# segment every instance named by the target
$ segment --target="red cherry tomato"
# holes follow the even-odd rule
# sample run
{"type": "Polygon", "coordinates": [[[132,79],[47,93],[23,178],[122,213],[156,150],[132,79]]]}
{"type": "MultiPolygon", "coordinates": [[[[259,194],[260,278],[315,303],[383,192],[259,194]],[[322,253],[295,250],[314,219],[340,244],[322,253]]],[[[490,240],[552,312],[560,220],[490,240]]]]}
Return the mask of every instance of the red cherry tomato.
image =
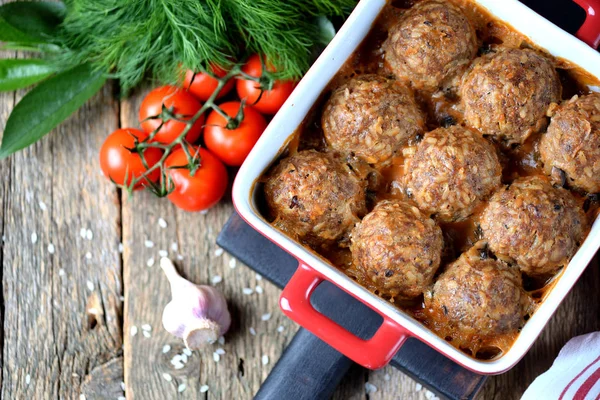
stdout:
{"type": "MultiPolygon", "coordinates": [[[[147,170],[142,161],[140,155],[129,150],[133,148],[135,143],[134,136],[140,141],[144,140],[148,135],[144,132],[136,129],[126,128],[116,130],[107,137],[100,150],[100,164],[104,175],[119,185],[129,185],[134,177],[139,177],[147,170]]],[[[143,154],[149,169],[159,161],[162,156],[162,151],[157,148],[147,148],[143,154]]],[[[148,177],[151,181],[157,181],[160,177],[160,170],[157,168],[150,173],[148,177]]],[[[139,189],[149,182],[144,179],[136,184],[134,189],[139,189]]]]}
{"type": "MultiPolygon", "coordinates": [[[[150,134],[162,124],[162,119],[148,119],[149,117],[160,116],[163,110],[163,104],[168,109],[173,108],[173,114],[182,115],[181,119],[186,120],[190,119],[199,111],[202,106],[190,93],[180,88],[172,86],[163,86],[153,90],[143,99],[139,112],[139,118],[142,128],[146,133],[150,134]]],[[[165,144],[169,144],[175,140],[183,131],[186,127],[185,123],[177,121],[171,119],[166,121],[154,137],[153,140],[165,144]]],[[[199,138],[204,121],[204,116],[201,116],[191,128],[186,135],[186,140],[190,143],[194,143],[199,138]]]]}
{"type": "MultiPolygon", "coordinates": [[[[194,71],[188,70],[186,73],[183,87],[186,89],[197,98],[202,101],[207,101],[209,97],[213,94],[217,87],[218,81],[209,74],[201,72],[194,75],[194,71]]],[[[218,99],[230,92],[234,85],[234,79],[230,79],[221,90],[216,97],[218,99]]],[[[225,76],[228,72],[217,66],[212,66],[211,69],[213,74],[219,77],[225,76]]]]}
{"type": "MultiPolygon", "coordinates": [[[[294,89],[295,83],[290,81],[275,81],[272,90],[264,91],[261,96],[261,92],[259,83],[251,80],[238,79],[236,85],[237,92],[241,100],[246,98],[246,102],[260,112],[266,114],[275,114],[280,108],[294,89]],[[261,99],[257,102],[259,95],[261,99]]],[[[255,54],[250,57],[242,69],[247,74],[254,77],[260,77],[262,74],[262,67],[260,57],[255,54]]],[[[274,72],[271,68],[267,67],[269,71],[274,72]]]]}
{"type": "Polygon", "coordinates": [[[200,166],[192,177],[189,169],[183,168],[174,168],[188,165],[188,160],[183,148],[179,148],[167,157],[165,164],[168,169],[167,173],[174,185],[174,190],[167,196],[170,201],[178,207],[187,211],[200,211],[208,209],[218,203],[226,191],[228,183],[228,175],[225,167],[220,160],[207,150],[202,148],[187,147],[192,155],[197,151],[199,152],[200,162],[200,166]]]}
{"type": "MultiPolygon", "coordinates": [[[[209,114],[204,132],[204,140],[207,148],[228,165],[233,166],[240,166],[243,162],[265,129],[267,124],[263,116],[250,106],[244,106],[244,118],[238,126],[232,129],[226,127],[228,122],[224,117],[215,111],[213,111],[209,114]]],[[[240,102],[227,102],[219,106],[226,114],[233,118],[237,115],[241,104],[240,102]]]]}

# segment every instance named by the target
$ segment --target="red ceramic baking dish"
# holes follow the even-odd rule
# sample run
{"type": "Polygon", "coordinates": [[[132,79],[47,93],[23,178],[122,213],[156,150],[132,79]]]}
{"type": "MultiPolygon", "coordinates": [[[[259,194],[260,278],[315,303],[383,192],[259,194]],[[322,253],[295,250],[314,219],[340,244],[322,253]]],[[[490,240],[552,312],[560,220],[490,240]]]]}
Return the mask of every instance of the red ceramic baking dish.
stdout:
{"type": "MultiPolygon", "coordinates": [[[[590,233],[542,304],[525,325],[511,348],[501,356],[488,361],[472,358],[451,345],[401,310],[362,287],[328,262],[271,226],[259,211],[256,182],[277,159],[294,133],[329,82],[366,36],[381,10],[386,5],[386,0],[362,0],[332,41],[300,82],[285,104],[274,118],[239,171],[233,187],[233,201],[240,216],[258,231],[295,257],[299,263],[299,268],[281,295],[280,305],[288,316],[327,343],[356,362],[368,368],[375,369],[386,365],[408,337],[417,338],[468,369],[483,374],[498,374],[510,369],[525,355],[561,302],[580,276],[600,246],[600,218],[593,222],[590,233]],[[309,301],[313,291],[323,280],[328,280],[367,305],[381,315],[383,322],[372,338],[366,340],[360,339],[314,309],[309,301]]],[[[515,0],[473,0],[497,19],[505,22],[551,54],[573,63],[600,79],[600,54],[590,46],[597,47],[600,41],[600,0],[575,0],[586,10],[588,17],[575,38],[515,0]]],[[[600,91],[599,87],[590,87],[595,91],[600,91]]]]}

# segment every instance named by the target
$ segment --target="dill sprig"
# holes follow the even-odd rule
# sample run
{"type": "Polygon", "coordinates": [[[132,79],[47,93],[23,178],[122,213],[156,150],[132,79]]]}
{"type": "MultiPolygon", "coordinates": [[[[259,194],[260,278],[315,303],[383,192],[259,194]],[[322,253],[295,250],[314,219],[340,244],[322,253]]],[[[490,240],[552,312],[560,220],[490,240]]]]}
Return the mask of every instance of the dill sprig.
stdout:
{"type": "Polygon", "coordinates": [[[112,76],[119,79],[124,92],[135,86],[146,76],[164,83],[176,83],[185,69],[199,70],[213,63],[225,67],[253,52],[263,53],[279,72],[278,79],[297,79],[309,68],[313,48],[323,42],[323,34],[317,20],[318,16],[345,16],[355,4],[355,0],[93,0],[66,0],[67,12],[59,34],[59,41],[63,48],[69,49],[59,61],[68,64],[78,64],[89,60],[99,69],[111,72],[112,76]]]}

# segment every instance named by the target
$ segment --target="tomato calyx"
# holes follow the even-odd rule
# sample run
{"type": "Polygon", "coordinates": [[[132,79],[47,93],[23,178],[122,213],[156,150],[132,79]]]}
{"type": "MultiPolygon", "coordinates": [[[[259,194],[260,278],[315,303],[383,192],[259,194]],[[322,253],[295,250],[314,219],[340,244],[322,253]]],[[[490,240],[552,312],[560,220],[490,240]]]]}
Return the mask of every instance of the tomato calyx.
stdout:
{"type": "Polygon", "coordinates": [[[240,106],[235,117],[232,117],[215,104],[211,108],[225,119],[227,122],[224,128],[228,130],[234,130],[238,128],[241,124],[244,119],[245,114],[244,113],[244,108],[246,104],[246,100],[242,99],[240,102],[240,106]]]}

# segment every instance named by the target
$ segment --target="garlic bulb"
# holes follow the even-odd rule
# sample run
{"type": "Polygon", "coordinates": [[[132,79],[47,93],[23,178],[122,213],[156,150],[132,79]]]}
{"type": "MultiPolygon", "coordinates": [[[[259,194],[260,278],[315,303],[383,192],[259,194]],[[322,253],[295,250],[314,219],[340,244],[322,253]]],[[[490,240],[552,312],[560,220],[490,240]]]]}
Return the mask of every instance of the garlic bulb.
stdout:
{"type": "Polygon", "coordinates": [[[213,343],[229,329],[231,321],[225,298],[221,292],[215,288],[210,286],[193,284],[179,275],[170,259],[163,257],[160,261],[160,265],[169,280],[172,293],[172,299],[164,309],[162,320],[164,328],[170,333],[184,340],[185,345],[191,350],[198,349],[209,343],[213,343]]]}

